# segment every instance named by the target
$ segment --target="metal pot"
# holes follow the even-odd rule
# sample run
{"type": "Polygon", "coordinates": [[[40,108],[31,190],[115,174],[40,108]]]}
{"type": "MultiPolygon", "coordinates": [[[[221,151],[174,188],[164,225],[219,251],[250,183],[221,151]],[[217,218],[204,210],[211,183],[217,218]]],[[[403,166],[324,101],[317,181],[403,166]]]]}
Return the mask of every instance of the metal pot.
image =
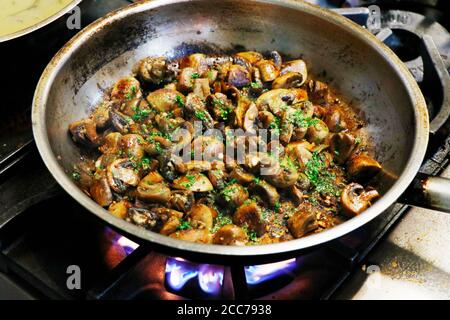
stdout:
{"type": "MultiPolygon", "coordinates": [[[[288,0],[253,0],[249,1],[229,0],[158,0],[138,3],[112,13],[90,25],[74,37],[51,61],[42,76],[35,93],[32,114],[34,136],[40,153],[50,171],[63,188],[82,205],[104,221],[127,234],[144,240],[160,249],[180,256],[218,258],[228,263],[236,257],[241,263],[261,258],[268,259],[297,254],[299,250],[306,250],[342,236],[362,226],[390,207],[405,191],[416,176],[427,149],[429,122],[425,101],[416,83],[405,66],[394,53],[368,32],[340,15],[303,2],[288,0]],[[311,72],[317,75],[326,70],[328,81],[346,95],[353,98],[354,103],[365,115],[370,133],[374,140],[377,159],[383,164],[385,171],[381,179],[382,198],[360,215],[327,231],[284,243],[257,246],[239,247],[199,244],[177,240],[143,229],[115,217],[94,202],[75,185],[68,175],[80,154],[67,133],[68,123],[86,117],[103,95],[103,89],[110,87],[117,79],[128,74],[136,62],[149,55],[164,55],[176,57],[195,52],[231,52],[245,48],[259,51],[278,50],[293,57],[301,55],[305,58],[311,72]]],[[[433,187],[437,178],[429,178],[427,186],[433,191],[427,195],[434,196],[444,189],[433,187]]],[[[442,210],[450,210],[448,194],[435,206],[442,210]]],[[[450,190],[450,181],[438,179],[440,184],[450,190]]]]}

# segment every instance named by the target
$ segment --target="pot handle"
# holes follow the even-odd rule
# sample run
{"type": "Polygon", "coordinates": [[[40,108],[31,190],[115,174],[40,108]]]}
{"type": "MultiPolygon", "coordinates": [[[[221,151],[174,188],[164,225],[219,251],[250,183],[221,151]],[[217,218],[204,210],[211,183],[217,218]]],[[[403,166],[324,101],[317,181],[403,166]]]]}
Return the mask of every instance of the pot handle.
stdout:
{"type": "Polygon", "coordinates": [[[410,205],[424,208],[447,212],[450,213],[450,179],[440,177],[430,176],[419,172],[411,184],[400,198],[399,202],[410,205]]]}

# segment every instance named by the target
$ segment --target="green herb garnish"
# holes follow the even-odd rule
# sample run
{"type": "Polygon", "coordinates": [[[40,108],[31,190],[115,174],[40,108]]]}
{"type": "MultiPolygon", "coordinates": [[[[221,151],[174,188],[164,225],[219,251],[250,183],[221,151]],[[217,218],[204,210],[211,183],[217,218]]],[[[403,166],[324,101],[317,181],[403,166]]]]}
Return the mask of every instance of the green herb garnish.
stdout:
{"type": "Polygon", "coordinates": [[[175,101],[179,106],[180,107],[184,107],[185,105],[181,96],[177,95],[175,101]]]}

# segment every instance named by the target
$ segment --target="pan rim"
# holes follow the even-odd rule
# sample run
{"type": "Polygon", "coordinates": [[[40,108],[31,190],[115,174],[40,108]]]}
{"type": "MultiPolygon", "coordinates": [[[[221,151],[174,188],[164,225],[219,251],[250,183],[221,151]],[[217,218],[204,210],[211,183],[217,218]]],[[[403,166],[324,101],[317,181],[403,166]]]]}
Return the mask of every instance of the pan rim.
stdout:
{"type": "Polygon", "coordinates": [[[34,136],[38,150],[48,169],[62,188],[84,207],[101,219],[117,228],[144,240],[162,246],[180,251],[180,255],[188,255],[192,253],[219,256],[233,256],[246,257],[285,254],[310,248],[325,243],[343,236],[369,222],[390,207],[406,189],[418,172],[425,155],[429,137],[428,133],[429,128],[428,113],[424,99],[417,84],[407,68],[392,51],[369,32],[358,25],[338,14],[310,4],[293,0],[249,0],[253,2],[275,5],[301,11],[323,19],[327,19],[347,30],[360,41],[364,41],[367,46],[383,57],[402,81],[410,97],[414,113],[415,125],[415,135],[410,157],[397,181],[379,200],[361,214],[341,224],[323,232],[302,238],[280,243],[252,246],[230,246],[194,243],[175,239],[141,228],[112,215],[108,211],[97,204],[77,187],[64,171],[53,152],[48,139],[45,116],[46,104],[51,86],[57,74],[58,66],[62,66],[69,59],[70,53],[76,50],[85,40],[111,23],[138,12],[147,11],[159,7],[193,0],[154,0],[133,4],[115,11],[92,23],[72,38],[55,56],[44,71],[37,86],[33,100],[32,111],[32,123],[34,136]]]}

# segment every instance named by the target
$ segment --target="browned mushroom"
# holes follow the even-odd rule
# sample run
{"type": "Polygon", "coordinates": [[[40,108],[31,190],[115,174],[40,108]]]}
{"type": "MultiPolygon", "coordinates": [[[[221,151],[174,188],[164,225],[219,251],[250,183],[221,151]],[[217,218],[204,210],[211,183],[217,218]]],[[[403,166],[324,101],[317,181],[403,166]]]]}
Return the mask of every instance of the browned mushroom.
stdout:
{"type": "Polygon", "coordinates": [[[134,123],[134,122],[131,117],[128,116],[122,113],[117,110],[111,109],[109,113],[110,115],[110,119],[113,126],[116,130],[122,134],[127,134],[130,132],[130,128],[134,123]]]}
{"type": "Polygon", "coordinates": [[[243,122],[243,127],[247,132],[251,133],[255,133],[256,121],[256,120],[258,116],[258,110],[255,104],[251,103],[245,114],[243,122]]]}
{"type": "Polygon", "coordinates": [[[108,166],[107,171],[107,176],[108,182],[110,186],[114,191],[118,193],[122,193],[126,191],[128,187],[137,186],[140,180],[138,175],[135,171],[132,162],[128,159],[118,159],[113,162],[108,166]]]}
{"type": "Polygon", "coordinates": [[[103,176],[101,176],[93,181],[89,191],[91,196],[100,206],[104,207],[108,206],[112,203],[113,199],[113,197],[107,178],[103,176]]]}
{"type": "Polygon", "coordinates": [[[143,137],[137,134],[128,134],[123,136],[122,137],[120,143],[120,148],[124,153],[131,160],[135,161],[139,161],[144,155],[144,149],[145,141],[143,137]]]}
{"type": "Polygon", "coordinates": [[[200,98],[204,100],[211,92],[210,91],[209,80],[206,78],[199,78],[194,80],[193,89],[193,93],[200,97],[200,98]]]}
{"type": "Polygon", "coordinates": [[[298,164],[300,168],[304,168],[307,162],[312,158],[312,154],[313,146],[306,141],[295,141],[297,142],[292,142],[287,145],[285,149],[285,154],[298,164]]]}
{"type": "Polygon", "coordinates": [[[206,55],[201,53],[194,53],[182,59],[181,65],[184,69],[184,67],[189,67],[193,68],[197,71],[199,75],[201,75],[208,70],[208,60],[206,55]]]}
{"type": "Polygon", "coordinates": [[[108,211],[113,215],[122,219],[125,219],[128,213],[128,210],[131,206],[130,202],[126,200],[120,200],[122,201],[114,202],[109,206],[108,211]]]}
{"type": "Polygon", "coordinates": [[[279,202],[280,196],[276,188],[271,185],[265,181],[264,180],[260,180],[258,179],[249,186],[249,190],[253,193],[255,193],[259,195],[264,199],[272,206],[273,206],[279,202]]]}
{"type": "Polygon", "coordinates": [[[205,105],[202,99],[197,95],[193,93],[189,93],[187,97],[186,102],[186,110],[193,116],[194,120],[198,121],[202,121],[204,125],[208,128],[213,128],[214,126],[214,121],[213,119],[207,110],[205,105]]]}
{"type": "Polygon", "coordinates": [[[95,147],[101,144],[101,137],[97,133],[95,124],[93,120],[89,119],[85,119],[83,120],[77,121],[69,125],[69,130],[74,141],[74,142],[82,144],[88,147],[95,147]]]}
{"type": "Polygon", "coordinates": [[[144,208],[131,207],[130,209],[129,207],[128,213],[129,217],[133,223],[137,225],[151,230],[159,228],[162,222],[159,216],[154,212],[144,208]]]}
{"type": "Polygon", "coordinates": [[[103,129],[107,127],[110,121],[110,118],[109,111],[114,103],[112,102],[103,102],[96,107],[90,117],[94,122],[95,123],[97,128],[103,129]]]}
{"type": "Polygon", "coordinates": [[[192,207],[195,201],[194,194],[192,191],[186,190],[174,190],[176,191],[172,191],[170,199],[170,205],[173,209],[184,212],[188,212],[192,207]]]}
{"type": "Polygon", "coordinates": [[[308,94],[312,102],[318,104],[323,104],[327,102],[329,93],[328,86],[324,82],[311,80],[307,83],[308,94]]]}
{"type": "Polygon", "coordinates": [[[328,127],[330,131],[330,132],[337,133],[346,129],[347,125],[340,111],[336,109],[335,109],[325,114],[324,121],[328,127]]]}
{"type": "Polygon", "coordinates": [[[213,244],[230,245],[245,245],[248,241],[248,237],[246,232],[241,228],[233,224],[229,224],[222,227],[214,234],[213,239],[213,244]]]}
{"type": "Polygon", "coordinates": [[[162,207],[157,208],[151,208],[151,212],[157,215],[159,221],[158,226],[158,232],[164,235],[169,235],[177,230],[181,224],[181,220],[183,216],[183,213],[175,210],[162,207]]]}
{"type": "Polygon", "coordinates": [[[262,216],[262,211],[256,202],[253,202],[241,205],[236,211],[233,217],[233,221],[236,225],[241,226],[247,226],[249,230],[255,231],[258,236],[262,236],[265,232],[266,225],[264,220],[262,216]]]}
{"type": "Polygon", "coordinates": [[[230,119],[230,115],[234,108],[232,102],[228,99],[226,95],[221,93],[217,93],[208,96],[206,100],[208,107],[209,111],[210,111],[212,116],[217,120],[221,120],[226,121],[230,119]]]}
{"type": "Polygon", "coordinates": [[[152,92],[146,98],[148,102],[152,107],[158,111],[163,112],[168,112],[181,107],[185,106],[186,99],[184,95],[179,92],[175,90],[165,89],[159,89],[152,92]]]}
{"type": "Polygon", "coordinates": [[[199,76],[195,68],[187,67],[182,69],[178,77],[177,88],[179,90],[183,92],[187,92],[192,91],[192,87],[193,89],[195,75],[199,76]]]}
{"type": "Polygon", "coordinates": [[[355,183],[351,183],[346,186],[341,195],[340,201],[343,211],[343,213],[349,217],[353,217],[360,214],[370,206],[373,200],[375,200],[381,195],[375,190],[364,190],[364,187],[359,184],[355,183]]]}
{"type": "Polygon", "coordinates": [[[291,88],[298,88],[302,86],[306,79],[304,79],[302,75],[300,73],[292,72],[288,72],[278,77],[273,81],[272,86],[273,89],[286,88],[286,89],[291,88]]]}
{"type": "Polygon", "coordinates": [[[200,173],[192,172],[178,178],[173,181],[173,187],[177,189],[184,190],[189,190],[195,192],[205,192],[213,190],[214,188],[208,178],[204,175],[200,173]]]}
{"type": "Polygon", "coordinates": [[[293,102],[295,98],[295,94],[291,90],[287,89],[274,89],[264,93],[260,96],[258,98],[255,102],[258,110],[265,110],[269,109],[273,114],[277,116],[281,116],[281,114],[287,105],[293,102]]]}
{"type": "Polygon", "coordinates": [[[258,69],[259,69],[261,76],[262,81],[267,82],[273,81],[274,80],[278,77],[279,73],[279,71],[274,62],[270,60],[260,60],[255,64],[258,69]]]}
{"type": "Polygon", "coordinates": [[[309,233],[317,229],[318,227],[316,220],[316,212],[309,203],[303,203],[297,210],[288,220],[288,228],[292,235],[296,238],[300,238],[309,233]]]}
{"type": "Polygon", "coordinates": [[[232,207],[238,207],[244,203],[248,198],[249,196],[248,192],[242,185],[235,183],[234,183],[225,187],[220,194],[220,201],[228,206],[229,205],[232,207]]]}
{"type": "Polygon", "coordinates": [[[334,156],[336,162],[340,164],[344,164],[351,155],[356,147],[355,139],[350,133],[341,132],[333,135],[330,141],[330,149],[334,156]]]}
{"type": "Polygon", "coordinates": [[[136,190],[138,198],[147,201],[151,202],[166,203],[171,199],[171,195],[170,188],[165,185],[163,177],[157,172],[151,172],[141,180],[136,190]]]}
{"type": "Polygon", "coordinates": [[[316,119],[316,121],[313,125],[309,126],[306,134],[306,138],[309,142],[313,143],[318,144],[322,143],[327,137],[329,133],[329,130],[327,126],[322,120],[316,119]]]}
{"type": "Polygon", "coordinates": [[[178,62],[170,62],[164,57],[149,57],[140,61],[138,72],[139,77],[143,80],[152,84],[157,85],[162,83],[169,82],[174,80],[177,72],[178,66],[178,62]]]}
{"type": "Polygon", "coordinates": [[[377,161],[365,154],[361,154],[351,158],[348,163],[347,167],[347,171],[350,176],[354,179],[358,181],[367,181],[369,180],[381,171],[382,167],[377,161]]]}
{"type": "Polygon", "coordinates": [[[249,71],[245,68],[239,65],[231,65],[229,69],[228,78],[228,82],[229,84],[238,88],[241,88],[250,84],[251,82],[251,75],[249,71]]]}
{"type": "Polygon", "coordinates": [[[141,98],[142,94],[139,81],[133,77],[126,77],[119,80],[114,86],[111,93],[111,99],[121,101],[126,100],[130,100],[136,98],[141,98]]]}
{"type": "Polygon", "coordinates": [[[103,143],[99,148],[100,151],[105,154],[115,154],[119,152],[120,150],[120,144],[122,137],[121,133],[115,132],[111,132],[104,137],[103,143]]]}
{"type": "Polygon", "coordinates": [[[217,212],[213,209],[203,204],[195,204],[192,208],[188,214],[188,220],[193,228],[200,229],[205,229],[210,230],[213,225],[213,219],[217,216],[217,212]]]}
{"type": "Polygon", "coordinates": [[[202,135],[196,138],[192,141],[192,150],[194,151],[195,159],[198,159],[200,155],[203,160],[213,162],[211,161],[217,160],[221,161],[224,156],[225,147],[223,143],[219,137],[202,135]]]}
{"type": "Polygon", "coordinates": [[[240,52],[235,54],[235,56],[237,56],[243,58],[249,62],[250,64],[254,64],[263,59],[263,56],[258,52],[250,51],[246,51],[248,52],[240,52]]]}
{"type": "Polygon", "coordinates": [[[160,136],[152,136],[151,138],[147,139],[147,141],[144,145],[144,149],[147,154],[151,156],[155,156],[159,155],[172,146],[172,144],[169,140],[164,137],[160,136]]]}
{"type": "Polygon", "coordinates": [[[214,186],[214,188],[222,189],[225,185],[225,179],[227,175],[225,170],[225,166],[224,162],[220,161],[213,161],[211,164],[211,168],[208,172],[208,178],[213,186],[214,186]]]}
{"type": "Polygon", "coordinates": [[[298,178],[298,169],[293,161],[288,157],[284,157],[280,159],[278,169],[274,172],[265,174],[264,179],[271,183],[273,186],[281,188],[286,188],[295,184],[298,178]]]}
{"type": "Polygon", "coordinates": [[[246,185],[254,181],[255,177],[254,175],[250,173],[245,171],[244,169],[239,166],[235,167],[230,173],[230,178],[235,179],[237,183],[246,185]]]}
{"type": "Polygon", "coordinates": [[[185,230],[177,231],[169,235],[170,237],[181,240],[192,242],[208,244],[212,242],[212,237],[208,230],[206,229],[187,229],[189,230],[185,230]]]}

